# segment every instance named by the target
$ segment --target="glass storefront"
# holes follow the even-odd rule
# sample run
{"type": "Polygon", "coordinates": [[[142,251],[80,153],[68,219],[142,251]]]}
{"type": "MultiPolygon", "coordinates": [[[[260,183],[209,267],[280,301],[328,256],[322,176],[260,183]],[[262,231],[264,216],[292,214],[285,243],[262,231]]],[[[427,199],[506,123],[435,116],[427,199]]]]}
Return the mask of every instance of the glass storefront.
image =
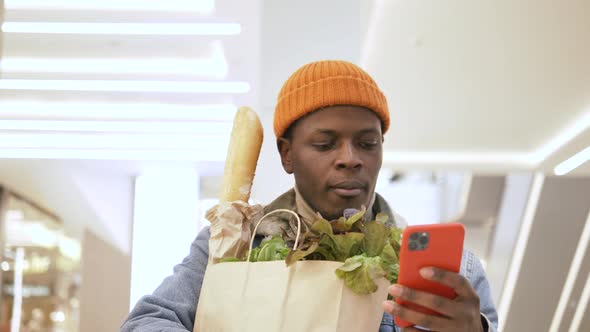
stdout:
{"type": "Polygon", "coordinates": [[[40,331],[63,332],[78,331],[79,315],[80,261],[81,249],[79,241],[65,234],[63,224],[57,216],[28,199],[5,188],[0,187],[0,312],[0,332],[36,332],[40,331]]]}

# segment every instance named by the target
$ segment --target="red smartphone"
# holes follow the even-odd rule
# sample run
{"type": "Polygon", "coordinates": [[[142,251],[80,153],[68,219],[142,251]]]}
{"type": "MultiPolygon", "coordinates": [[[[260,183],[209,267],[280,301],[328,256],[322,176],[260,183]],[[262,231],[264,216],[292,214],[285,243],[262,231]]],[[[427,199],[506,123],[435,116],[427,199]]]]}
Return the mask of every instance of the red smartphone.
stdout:
{"type": "MultiPolygon", "coordinates": [[[[431,266],[459,273],[461,264],[465,230],[463,225],[458,223],[444,223],[438,224],[409,226],[403,231],[400,254],[400,267],[398,279],[398,284],[415,289],[453,299],[456,295],[454,290],[441,284],[424,279],[419,272],[421,268],[431,266]]],[[[440,315],[439,313],[407,301],[396,298],[396,302],[410,309],[424,313],[440,315]]],[[[414,326],[413,324],[395,317],[395,323],[402,328],[414,326]]]]}

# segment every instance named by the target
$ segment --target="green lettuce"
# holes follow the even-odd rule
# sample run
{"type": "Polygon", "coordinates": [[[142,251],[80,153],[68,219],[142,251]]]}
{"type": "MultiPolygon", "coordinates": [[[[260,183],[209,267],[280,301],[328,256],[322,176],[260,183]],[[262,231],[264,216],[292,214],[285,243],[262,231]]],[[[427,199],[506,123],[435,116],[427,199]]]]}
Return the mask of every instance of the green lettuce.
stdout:
{"type": "Polygon", "coordinates": [[[382,261],[381,257],[369,257],[364,254],[361,254],[347,259],[343,265],[336,270],[336,274],[339,278],[344,280],[345,285],[358,294],[369,294],[375,292],[378,288],[374,281],[387,275],[386,274],[382,267],[382,261]]]}
{"type": "Polygon", "coordinates": [[[363,231],[364,234],[363,245],[364,252],[370,257],[379,256],[388,242],[388,227],[383,223],[377,221],[373,221],[366,224],[363,231]]]}
{"type": "Polygon", "coordinates": [[[272,261],[279,260],[285,260],[290,251],[281,236],[276,235],[271,238],[266,238],[261,242],[259,246],[253,249],[250,254],[249,259],[250,262],[272,261]]]}
{"type": "Polygon", "coordinates": [[[320,240],[320,246],[327,250],[331,254],[332,254],[335,260],[343,262],[348,258],[360,253],[361,247],[365,236],[363,233],[349,232],[351,233],[337,234],[328,234],[324,233],[320,240]]]}
{"type": "Polygon", "coordinates": [[[331,222],[332,227],[335,233],[339,233],[352,231],[356,231],[360,230],[359,224],[362,224],[362,218],[366,211],[364,207],[360,211],[348,218],[342,217],[336,220],[331,222]]]}
{"type": "Polygon", "coordinates": [[[386,272],[386,278],[392,283],[396,283],[398,278],[399,270],[399,260],[398,255],[389,242],[384,248],[380,255],[383,270],[386,272]]]}
{"type": "MultiPolygon", "coordinates": [[[[388,216],[382,213],[377,214],[374,221],[366,222],[362,218],[365,213],[364,209],[348,218],[343,217],[331,222],[320,217],[311,226],[308,232],[301,234],[300,241],[296,250],[290,250],[281,236],[277,235],[272,237],[265,238],[258,247],[252,250],[248,258],[250,262],[285,260],[286,265],[290,266],[299,260],[317,260],[338,261],[343,263],[335,272],[337,276],[342,279],[347,287],[360,294],[368,294],[376,291],[377,287],[375,281],[380,278],[385,278],[392,283],[397,282],[399,271],[399,255],[402,230],[395,227],[388,223],[388,216]]],[[[221,262],[244,261],[247,259],[227,258],[221,262]]]]}

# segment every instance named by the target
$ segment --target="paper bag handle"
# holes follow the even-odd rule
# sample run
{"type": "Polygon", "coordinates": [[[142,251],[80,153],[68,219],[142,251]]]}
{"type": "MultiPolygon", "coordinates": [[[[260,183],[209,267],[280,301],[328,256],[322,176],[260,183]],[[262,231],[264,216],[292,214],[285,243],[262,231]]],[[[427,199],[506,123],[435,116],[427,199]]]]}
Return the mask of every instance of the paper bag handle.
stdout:
{"type": "Polygon", "coordinates": [[[258,227],[264,219],[271,215],[275,213],[283,212],[290,213],[296,217],[297,221],[297,233],[294,244],[293,249],[293,251],[297,249],[301,232],[301,220],[299,216],[294,212],[290,210],[286,209],[278,209],[270,212],[263,216],[257,223],[253,231],[253,235],[252,235],[247,256],[246,257],[247,261],[249,261],[250,254],[252,250],[254,240],[256,235],[256,231],[258,227]]]}

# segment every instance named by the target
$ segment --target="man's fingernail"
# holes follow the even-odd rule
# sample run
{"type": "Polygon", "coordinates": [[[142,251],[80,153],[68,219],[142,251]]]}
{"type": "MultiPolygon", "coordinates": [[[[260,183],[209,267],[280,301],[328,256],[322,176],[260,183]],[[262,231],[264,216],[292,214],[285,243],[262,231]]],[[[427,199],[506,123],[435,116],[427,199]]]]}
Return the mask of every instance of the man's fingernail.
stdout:
{"type": "Polygon", "coordinates": [[[383,303],[383,307],[385,310],[385,311],[389,312],[389,313],[393,311],[394,305],[392,301],[384,301],[383,303]]]}
{"type": "Polygon", "coordinates": [[[401,296],[402,292],[403,292],[403,288],[400,286],[396,284],[389,287],[389,292],[392,296],[397,297],[401,296]]]}
{"type": "Polygon", "coordinates": [[[420,274],[425,278],[430,279],[434,276],[434,272],[432,268],[423,268],[420,270],[420,274]]]}

